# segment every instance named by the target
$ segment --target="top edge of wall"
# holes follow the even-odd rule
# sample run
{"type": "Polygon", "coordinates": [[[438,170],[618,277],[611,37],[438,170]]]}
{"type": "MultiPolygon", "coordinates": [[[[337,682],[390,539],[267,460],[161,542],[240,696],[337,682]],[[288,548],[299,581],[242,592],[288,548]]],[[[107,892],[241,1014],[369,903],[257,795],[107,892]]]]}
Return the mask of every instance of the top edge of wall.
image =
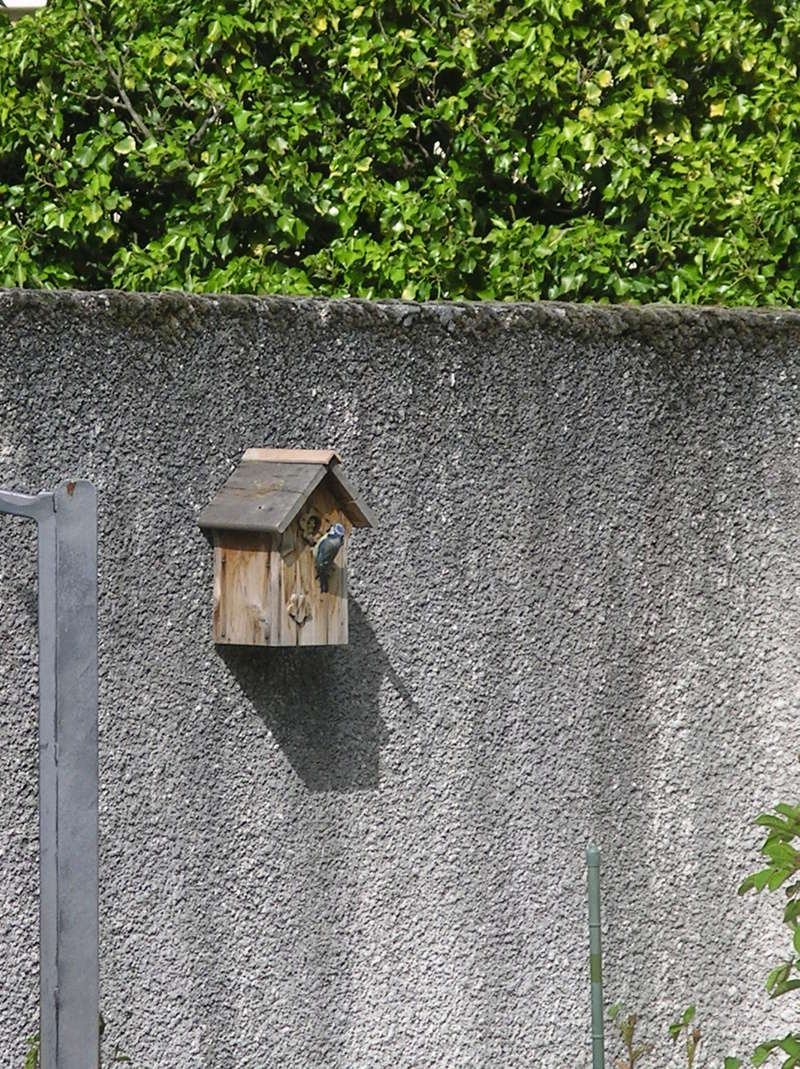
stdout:
{"type": "Polygon", "coordinates": [[[488,329],[554,329],[565,333],[618,335],[671,333],[676,330],[718,335],[754,330],[760,335],[800,331],[800,310],[773,307],[680,305],[664,303],[639,305],[553,302],[438,301],[418,302],[387,299],[339,298],[273,295],[194,294],[177,291],[149,293],[108,290],[101,291],[0,289],[0,317],[22,311],[92,316],[106,315],[123,324],[132,318],[149,320],[165,316],[199,318],[223,316],[234,318],[266,317],[297,330],[299,323],[367,329],[382,327],[437,327],[451,334],[460,329],[473,333],[488,329]]]}

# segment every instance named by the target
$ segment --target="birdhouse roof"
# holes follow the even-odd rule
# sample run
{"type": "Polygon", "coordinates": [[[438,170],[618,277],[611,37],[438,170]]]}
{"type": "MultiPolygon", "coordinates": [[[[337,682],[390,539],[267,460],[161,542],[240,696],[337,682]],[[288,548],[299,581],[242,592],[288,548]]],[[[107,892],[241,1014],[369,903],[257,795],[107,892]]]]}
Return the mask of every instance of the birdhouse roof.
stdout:
{"type": "Polygon", "coordinates": [[[298,514],[312,493],[324,480],[346,516],[355,527],[375,527],[374,515],[344,474],[338,454],[333,450],[311,450],[252,448],[245,451],[240,463],[214,498],[199,514],[198,523],[201,528],[283,533],[298,514]]]}

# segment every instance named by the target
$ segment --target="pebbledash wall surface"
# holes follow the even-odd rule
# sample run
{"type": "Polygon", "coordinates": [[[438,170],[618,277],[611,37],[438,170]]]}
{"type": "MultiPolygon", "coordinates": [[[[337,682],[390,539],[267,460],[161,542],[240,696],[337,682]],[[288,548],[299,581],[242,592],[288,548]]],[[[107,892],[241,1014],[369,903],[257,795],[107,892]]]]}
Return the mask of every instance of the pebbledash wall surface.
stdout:
{"type": "MultiPolygon", "coordinates": [[[[769,1005],[762,976],[786,948],[779,896],[737,899],[738,881],[757,865],[756,813],[799,792],[800,720],[800,315],[788,312],[539,305],[472,305],[6,291],[0,294],[0,487],[34,492],[76,475],[96,482],[100,513],[101,998],[109,1056],[117,1044],[139,1069],[518,1069],[579,1069],[590,1064],[588,948],[584,847],[602,846],[606,1000],[625,999],[670,1065],[666,1024],[695,1001],[709,1054],[747,1053],[754,1041],[797,1023],[791,998],[769,1005]],[[194,519],[249,446],[337,447],[381,525],[352,537],[350,647],[310,650],[215,648],[211,639],[212,554],[194,519]]],[[[3,519],[0,559],[0,1066],[19,1067],[37,1015],[36,605],[33,525],[3,519]]]]}

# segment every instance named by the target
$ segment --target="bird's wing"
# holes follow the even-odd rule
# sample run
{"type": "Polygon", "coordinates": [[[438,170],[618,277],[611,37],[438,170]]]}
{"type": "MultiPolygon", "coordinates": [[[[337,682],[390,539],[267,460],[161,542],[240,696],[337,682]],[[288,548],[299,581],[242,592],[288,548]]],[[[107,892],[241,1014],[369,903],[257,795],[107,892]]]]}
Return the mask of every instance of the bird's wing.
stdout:
{"type": "Polygon", "coordinates": [[[317,556],[317,560],[320,565],[324,567],[330,566],[337,555],[343,544],[344,540],[341,536],[336,535],[329,532],[318,545],[317,556]]]}
{"type": "Polygon", "coordinates": [[[336,549],[335,545],[330,537],[327,534],[318,544],[316,551],[316,559],[319,566],[323,567],[329,564],[333,559],[336,553],[336,549]]]}

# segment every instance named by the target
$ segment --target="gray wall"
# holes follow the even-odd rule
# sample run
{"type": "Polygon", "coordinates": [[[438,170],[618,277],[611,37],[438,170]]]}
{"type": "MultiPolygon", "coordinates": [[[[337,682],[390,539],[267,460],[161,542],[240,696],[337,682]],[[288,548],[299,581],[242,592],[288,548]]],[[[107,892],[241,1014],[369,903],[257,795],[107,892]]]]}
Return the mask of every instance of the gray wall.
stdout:
{"type": "MultiPolygon", "coordinates": [[[[431,1067],[578,1069],[590,1061],[584,847],[593,840],[603,848],[606,994],[640,1009],[659,1039],[674,1013],[696,999],[710,1051],[732,1053],[782,1026],[791,1004],[768,1006],[761,977],[785,944],[778,900],[736,899],[736,884],[756,864],[758,809],[797,792],[800,604],[800,315],[668,308],[419,305],[330,301],[7,292],[0,294],[0,487],[38,491],[69,475],[93,479],[100,501],[101,1000],[110,1035],[141,1069],[421,1069],[431,1067]],[[351,548],[351,642],[346,650],[216,650],[210,639],[211,553],[194,520],[248,445],[335,446],[382,522],[377,532],[355,532],[351,548]]],[[[0,546],[0,1065],[20,1067],[25,1036],[36,1029],[36,668],[33,530],[5,518],[0,546]]]]}

